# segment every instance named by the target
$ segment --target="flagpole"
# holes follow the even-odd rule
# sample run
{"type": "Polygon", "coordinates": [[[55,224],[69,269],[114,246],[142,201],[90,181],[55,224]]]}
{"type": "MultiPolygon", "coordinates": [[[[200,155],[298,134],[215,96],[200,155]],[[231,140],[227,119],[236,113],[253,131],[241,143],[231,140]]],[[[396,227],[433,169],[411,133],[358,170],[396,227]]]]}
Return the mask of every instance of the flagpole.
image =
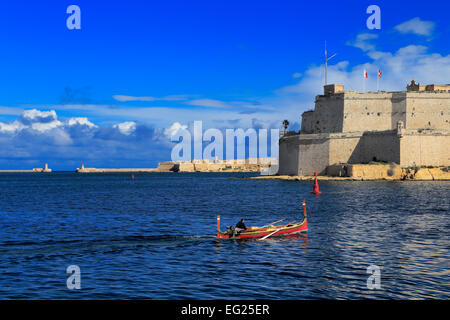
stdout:
{"type": "Polygon", "coordinates": [[[335,56],[337,55],[335,54],[331,55],[333,56],[328,57],[327,53],[326,42],[325,40],[325,58],[324,56],[325,64],[325,85],[327,85],[327,68],[328,60],[329,60],[335,56]]]}
{"type": "Polygon", "coordinates": [[[327,64],[328,60],[327,56],[326,41],[325,42],[325,85],[327,85],[327,64]]]}
{"type": "Polygon", "coordinates": [[[381,71],[382,70],[378,69],[377,80],[377,91],[379,91],[379,82],[382,75],[381,71]]]}
{"type": "Polygon", "coordinates": [[[365,87],[366,73],[366,69],[364,69],[363,72],[363,94],[366,90],[365,87]]]}

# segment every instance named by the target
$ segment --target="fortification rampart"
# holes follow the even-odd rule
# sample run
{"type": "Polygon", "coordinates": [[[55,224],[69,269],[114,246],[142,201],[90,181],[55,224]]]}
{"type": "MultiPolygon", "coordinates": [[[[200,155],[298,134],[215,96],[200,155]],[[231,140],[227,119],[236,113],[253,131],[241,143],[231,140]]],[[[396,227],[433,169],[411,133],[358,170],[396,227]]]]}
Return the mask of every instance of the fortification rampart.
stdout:
{"type": "Polygon", "coordinates": [[[342,86],[331,85],[326,87],[324,95],[317,96],[314,110],[303,113],[300,134],[280,137],[279,154],[279,175],[312,175],[315,171],[325,175],[327,166],[344,163],[353,164],[362,164],[374,161],[392,162],[404,167],[413,166],[450,166],[450,91],[441,90],[450,87],[434,85],[415,90],[400,92],[379,92],[361,93],[353,91],[344,91],[342,86]],[[432,91],[432,87],[440,89],[432,91]]]}

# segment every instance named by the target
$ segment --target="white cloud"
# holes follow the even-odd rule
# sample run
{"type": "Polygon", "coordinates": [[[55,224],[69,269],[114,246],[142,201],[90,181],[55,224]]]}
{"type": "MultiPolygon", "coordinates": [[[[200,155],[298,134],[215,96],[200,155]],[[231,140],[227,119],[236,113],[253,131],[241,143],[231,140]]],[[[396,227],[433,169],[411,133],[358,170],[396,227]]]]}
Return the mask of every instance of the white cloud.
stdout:
{"type": "Polygon", "coordinates": [[[21,130],[25,128],[25,126],[17,120],[11,123],[4,123],[0,122],[0,132],[3,133],[14,133],[21,130]]]}
{"type": "Polygon", "coordinates": [[[146,96],[138,97],[134,96],[118,95],[113,95],[113,98],[118,101],[124,102],[133,101],[155,101],[158,100],[154,97],[146,96]]]}
{"type": "Polygon", "coordinates": [[[87,117],[73,117],[68,120],[67,123],[68,126],[73,126],[77,125],[86,126],[90,128],[98,127],[96,125],[89,121],[87,117]]]}
{"type": "Polygon", "coordinates": [[[118,129],[122,134],[127,135],[131,135],[136,129],[136,123],[132,121],[129,121],[121,123],[114,125],[113,126],[113,127],[118,129]]]}
{"type": "Polygon", "coordinates": [[[43,132],[47,131],[63,126],[62,122],[58,121],[55,110],[47,111],[42,111],[35,109],[25,110],[19,118],[18,121],[25,126],[20,129],[30,128],[37,131],[43,132]]]}
{"type": "Polygon", "coordinates": [[[56,120],[57,120],[57,116],[55,110],[47,111],[41,111],[36,109],[32,109],[30,110],[25,110],[22,114],[22,119],[31,122],[50,122],[56,120]]]}
{"type": "Polygon", "coordinates": [[[195,99],[184,103],[195,106],[211,107],[214,108],[230,108],[234,107],[230,104],[219,100],[209,99],[195,99]]]}
{"type": "Polygon", "coordinates": [[[184,130],[188,128],[188,126],[186,125],[182,125],[182,124],[178,122],[174,122],[170,127],[165,129],[164,131],[164,135],[168,137],[169,139],[179,131],[177,130],[184,130]]]}
{"type": "MultiPolygon", "coordinates": [[[[79,125],[86,126],[90,128],[98,127],[89,121],[86,117],[78,117],[71,118],[65,123],[59,121],[55,110],[47,111],[42,111],[35,109],[24,110],[18,119],[11,123],[6,123],[0,122],[0,132],[7,133],[16,133],[27,129],[36,131],[43,133],[57,129],[61,129],[65,126],[71,127],[72,126],[79,125]]],[[[65,134],[61,141],[68,141],[67,137],[65,134]]],[[[62,135],[62,130],[58,135],[62,135]]]]}
{"type": "Polygon", "coordinates": [[[369,33],[360,33],[362,34],[358,34],[355,40],[346,42],[348,46],[349,45],[359,48],[364,51],[367,51],[375,49],[375,46],[371,43],[368,41],[378,38],[378,35],[369,33]]]}
{"type": "Polygon", "coordinates": [[[181,101],[186,100],[188,96],[186,95],[171,95],[163,97],[142,96],[138,96],[120,95],[113,95],[113,98],[118,101],[124,102],[135,101],[181,101]]]}
{"type": "Polygon", "coordinates": [[[30,109],[32,110],[27,110],[23,112],[23,118],[34,120],[40,118],[45,118],[49,117],[53,119],[56,119],[57,117],[56,113],[54,110],[48,111],[42,111],[35,109],[30,109]]]}
{"type": "Polygon", "coordinates": [[[302,75],[303,74],[299,72],[295,72],[292,76],[294,78],[300,78],[302,75]]]}
{"type": "Polygon", "coordinates": [[[63,124],[59,120],[55,120],[50,122],[44,123],[37,122],[32,124],[31,127],[33,129],[42,132],[48,131],[62,126],[63,124]]]}
{"type": "Polygon", "coordinates": [[[418,35],[426,36],[430,36],[432,33],[435,27],[435,23],[431,21],[426,21],[422,20],[418,17],[412,19],[400,24],[395,27],[395,31],[396,30],[402,33],[410,33],[418,35]]]}

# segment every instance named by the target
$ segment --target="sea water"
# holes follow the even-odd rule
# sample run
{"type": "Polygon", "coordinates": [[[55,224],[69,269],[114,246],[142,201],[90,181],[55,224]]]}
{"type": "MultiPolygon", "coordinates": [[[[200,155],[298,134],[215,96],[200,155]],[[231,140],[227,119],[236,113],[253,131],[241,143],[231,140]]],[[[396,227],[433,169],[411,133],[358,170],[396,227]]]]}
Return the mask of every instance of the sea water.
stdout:
{"type": "Polygon", "coordinates": [[[0,174],[0,299],[290,299],[431,298],[448,299],[450,295],[449,269],[450,265],[450,182],[329,181],[320,183],[321,196],[311,195],[312,182],[265,180],[231,180],[252,175],[241,173],[134,173],[135,179],[129,174],[84,174],[57,172],[46,174],[0,174]],[[216,240],[216,216],[221,214],[222,230],[244,217],[248,226],[259,226],[281,219],[289,222],[303,217],[301,202],[306,199],[309,233],[286,238],[270,238],[266,240],[216,240]],[[68,288],[68,266],[79,266],[80,289],[68,288]],[[378,268],[379,288],[369,286],[371,265],[378,268]]]}

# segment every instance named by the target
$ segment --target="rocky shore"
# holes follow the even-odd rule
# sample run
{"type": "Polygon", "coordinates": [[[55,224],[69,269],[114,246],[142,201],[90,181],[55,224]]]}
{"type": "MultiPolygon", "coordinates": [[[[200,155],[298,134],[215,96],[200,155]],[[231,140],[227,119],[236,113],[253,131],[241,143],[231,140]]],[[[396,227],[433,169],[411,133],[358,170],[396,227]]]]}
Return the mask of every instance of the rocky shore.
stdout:
{"type": "MultiPolygon", "coordinates": [[[[405,168],[392,164],[388,165],[372,164],[360,164],[350,165],[338,165],[330,166],[327,170],[326,175],[320,175],[317,177],[319,181],[370,181],[382,180],[403,181],[450,181],[450,171],[449,167],[423,167],[419,168],[415,167],[405,168]]],[[[246,180],[282,180],[305,181],[312,181],[315,177],[312,175],[292,176],[286,175],[274,175],[272,176],[263,176],[240,178],[246,180]]]]}

